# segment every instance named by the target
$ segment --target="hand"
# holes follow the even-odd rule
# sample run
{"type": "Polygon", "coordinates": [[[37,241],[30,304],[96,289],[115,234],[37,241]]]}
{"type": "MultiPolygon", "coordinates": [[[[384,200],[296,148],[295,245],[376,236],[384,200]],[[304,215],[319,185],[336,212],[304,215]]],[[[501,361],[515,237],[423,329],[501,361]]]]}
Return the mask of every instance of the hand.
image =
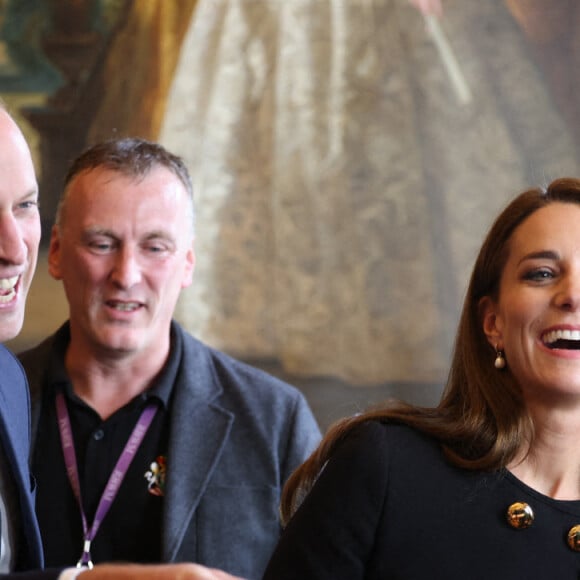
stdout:
{"type": "Polygon", "coordinates": [[[175,564],[144,565],[132,564],[97,564],[93,569],[85,571],[79,576],[79,580],[133,580],[137,578],[144,580],[244,580],[228,574],[222,571],[191,563],[175,564]]]}
{"type": "Polygon", "coordinates": [[[409,0],[409,2],[419,10],[422,14],[427,15],[431,14],[438,17],[442,15],[443,10],[441,0],[409,0]]]}

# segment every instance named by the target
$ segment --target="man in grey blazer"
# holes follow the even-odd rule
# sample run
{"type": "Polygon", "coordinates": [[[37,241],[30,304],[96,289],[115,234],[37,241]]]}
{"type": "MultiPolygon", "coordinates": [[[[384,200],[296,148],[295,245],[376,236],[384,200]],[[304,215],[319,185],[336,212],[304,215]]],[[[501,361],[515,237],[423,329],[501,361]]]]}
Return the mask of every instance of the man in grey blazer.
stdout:
{"type": "MultiPolygon", "coordinates": [[[[13,355],[4,347],[0,348],[0,578],[11,578],[72,580],[80,575],[88,580],[118,580],[134,578],[145,580],[171,580],[178,578],[185,580],[235,580],[223,572],[207,569],[194,564],[145,566],[124,564],[95,566],[92,570],[81,567],[42,569],[43,559],[40,534],[34,511],[34,483],[30,475],[28,463],[30,443],[29,395],[23,369],[13,355]]],[[[38,188],[30,151],[23,134],[0,101],[0,343],[14,338],[21,331],[27,294],[35,271],[41,230],[38,208],[38,188]]]]}
{"type": "Polygon", "coordinates": [[[199,342],[171,318],[181,290],[191,284],[194,267],[194,211],[191,180],[182,161],[159,145],[139,139],[119,139],[98,144],[81,154],[70,167],[50,242],[49,271],[54,278],[62,280],[69,305],[69,321],[37,347],[19,356],[29,378],[32,396],[34,451],[31,464],[39,485],[36,507],[48,566],[70,565],[78,561],[195,562],[251,579],[260,578],[280,533],[278,510],[281,488],[292,471],[308,456],[320,440],[319,428],[303,396],[290,386],[199,342]]]}

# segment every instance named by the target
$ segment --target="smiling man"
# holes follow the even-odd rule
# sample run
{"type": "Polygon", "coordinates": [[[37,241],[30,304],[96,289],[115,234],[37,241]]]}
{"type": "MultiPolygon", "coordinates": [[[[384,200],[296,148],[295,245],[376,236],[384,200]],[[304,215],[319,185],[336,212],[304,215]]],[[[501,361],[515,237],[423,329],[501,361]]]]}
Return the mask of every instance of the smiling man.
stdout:
{"type": "Polygon", "coordinates": [[[4,342],[13,338],[19,333],[23,323],[26,298],[35,270],[41,233],[38,206],[38,190],[34,168],[28,146],[19,129],[7,112],[0,106],[0,201],[0,341],[4,342]]]}
{"type": "Polygon", "coordinates": [[[33,431],[36,435],[33,468],[39,483],[37,510],[48,564],[69,565],[79,560],[153,562],[193,561],[248,578],[260,578],[280,533],[278,510],[281,488],[292,471],[309,455],[319,440],[318,426],[302,395],[289,385],[200,343],[171,318],[181,291],[191,283],[194,269],[194,210],[191,180],[182,161],[157,144],[133,138],[98,143],[78,157],[69,171],[50,244],[48,269],[54,278],[62,280],[69,305],[70,320],[53,336],[21,357],[31,384],[33,403],[33,431]]]}
{"type": "MultiPolygon", "coordinates": [[[[1,104],[0,106],[0,341],[4,342],[13,338],[20,332],[23,321],[26,297],[35,271],[41,232],[38,208],[38,187],[29,148],[19,128],[1,104]]],[[[28,395],[24,376],[18,364],[4,348],[0,346],[0,363],[2,371],[0,379],[0,539],[0,573],[39,567],[42,563],[41,545],[33,509],[33,492],[26,459],[30,442],[29,438],[28,395]]]]}

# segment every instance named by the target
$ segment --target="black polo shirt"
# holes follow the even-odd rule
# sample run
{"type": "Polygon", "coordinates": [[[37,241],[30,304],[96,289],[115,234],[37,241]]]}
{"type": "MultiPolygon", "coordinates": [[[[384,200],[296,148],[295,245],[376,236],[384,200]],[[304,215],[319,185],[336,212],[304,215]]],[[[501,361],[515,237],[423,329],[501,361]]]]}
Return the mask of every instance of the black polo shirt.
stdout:
{"type": "Polygon", "coordinates": [[[91,554],[93,563],[118,561],[157,562],[161,561],[161,522],[164,497],[161,490],[159,469],[165,461],[169,432],[170,399],[182,356],[182,339],[172,333],[170,356],[153,386],[120,409],[105,421],[90,407],[74,394],[64,364],[66,349],[70,338],[66,332],[55,341],[43,392],[42,409],[33,456],[32,468],[38,482],[36,506],[45,552],[46,566],[68,566],[76,564],[81,555],[83,544],[83,529],[80,511],[67,476],[58,428],[55,404],[55,393],[60,390],[65,394],[74,440],[83,505],[89,528],[92,524],[97,507],[110,475],[143,409],[153,400],[160,406],[127,472],[120,488],[92,543],[91,554]]]}

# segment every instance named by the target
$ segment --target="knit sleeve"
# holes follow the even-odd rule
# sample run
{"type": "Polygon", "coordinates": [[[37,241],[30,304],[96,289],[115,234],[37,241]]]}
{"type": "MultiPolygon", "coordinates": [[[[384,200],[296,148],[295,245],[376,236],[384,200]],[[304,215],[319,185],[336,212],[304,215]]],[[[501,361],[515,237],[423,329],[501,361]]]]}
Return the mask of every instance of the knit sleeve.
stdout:
{"type": "Polygon", "coordinates": [[[365,566],[374,545],[376,530],[387,494],[389,454],[386,429],[381,423],[369,422],[356,428],[339,446],[322,471],[316,483],[286,528],[266,570],[264,580],[356,580],[365,578],[365,566]]]}

